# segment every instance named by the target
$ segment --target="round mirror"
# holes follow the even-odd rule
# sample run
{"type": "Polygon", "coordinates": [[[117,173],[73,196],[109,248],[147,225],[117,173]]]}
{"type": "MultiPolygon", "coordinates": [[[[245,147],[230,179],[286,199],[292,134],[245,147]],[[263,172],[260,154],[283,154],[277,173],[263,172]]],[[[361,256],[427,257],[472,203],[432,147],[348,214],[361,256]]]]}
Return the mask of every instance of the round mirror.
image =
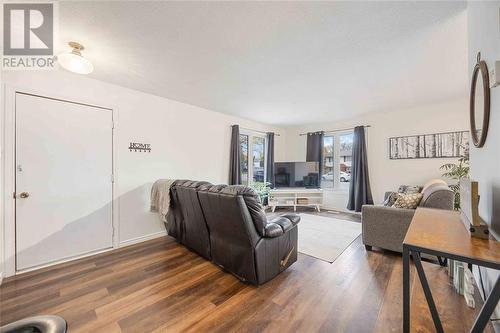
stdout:
{"type": "Polygon", "coordinates": [[[489,82],[487,64],[480,59],[480,52],[477,58],[477,63],[472,74],[470,101],[470,123],[471,127],[470,129],[473,142],[476,147],[483,147],[486,138],[488,130],[490,107],[489,82]]]}

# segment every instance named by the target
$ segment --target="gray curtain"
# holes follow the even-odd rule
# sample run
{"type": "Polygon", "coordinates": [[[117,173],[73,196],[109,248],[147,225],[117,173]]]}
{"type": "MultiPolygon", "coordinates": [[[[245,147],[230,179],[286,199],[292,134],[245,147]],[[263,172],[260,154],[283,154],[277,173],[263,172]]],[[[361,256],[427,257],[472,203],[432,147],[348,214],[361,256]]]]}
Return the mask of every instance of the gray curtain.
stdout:
{"type": "Polygon", "coordinates": [[[351,176],[349,198],[347,209],[357,211],[355,212],[360,212],[363,204],[374,204],[370,187],[367,156],[364,126],[358,126],[354,128],[354,137],[352,153],[352,159],[351,176]]]}
{"type": "Polygon", "coordinates": [[[323,161],[322,157],[323,151],[323,142],[324,132],[313,132],[307,133],[307,143],[306,162],[319,162],[320,179],[321,181],[321,175],[323,171],[323,161]]]}
{"type": "Polygon", "coordinates": [[[241,183],[240,157],[240,152],[239,125],[232,125],[231,128],[232,128],[230,150],[230,155],[229,178],[229,185],[240,185],[241,183]]]}
{"type": "Polygon", "coordinates": [[[268,131],[267,136],[267,152],[266,173],[266,182],[272,183],[272,187],[274,187],[274,137],[274,133],[268,131]]]}

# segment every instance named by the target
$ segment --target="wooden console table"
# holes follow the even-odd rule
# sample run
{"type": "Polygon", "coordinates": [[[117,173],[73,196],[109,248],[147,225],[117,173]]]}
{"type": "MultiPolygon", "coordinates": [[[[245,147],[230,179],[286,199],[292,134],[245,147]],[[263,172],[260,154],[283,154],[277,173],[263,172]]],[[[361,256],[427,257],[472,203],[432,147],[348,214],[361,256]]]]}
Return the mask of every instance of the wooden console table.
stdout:
{"type": "MultiPolygon", "coordinates": [[[[424,208],[418,208],[411,223],[403,243],[403,332],[410,333],[410,256],[411,256],[417,271],[434,323],[437,332],[444,332],[429,285],[422,266],[420,254],[425,253],[484,267],[500,270],[500,244],[494,239],[488,239],[471,238],[461,220],[459,212],[424,208]]],[[[500,298],[500,276],[484,304],[470,332],[478,333],[483,332],[500,298]]]]}

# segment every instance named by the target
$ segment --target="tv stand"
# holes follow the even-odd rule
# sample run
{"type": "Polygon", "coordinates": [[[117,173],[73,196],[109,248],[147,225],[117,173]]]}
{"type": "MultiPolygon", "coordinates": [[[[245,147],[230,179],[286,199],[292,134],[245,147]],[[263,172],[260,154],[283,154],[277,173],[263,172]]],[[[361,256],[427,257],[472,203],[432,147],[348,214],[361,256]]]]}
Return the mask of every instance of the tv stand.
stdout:
{"type": "Polygon", "coordinates": [[[314,207],[319,213],[321,207],[323,204],[323,189],[294,188],[282,188],[270,190],[269,195],[269,205],[272,209],[273,213],[277,207],[293,207],[295,212],[297,207],[314,207]]]}

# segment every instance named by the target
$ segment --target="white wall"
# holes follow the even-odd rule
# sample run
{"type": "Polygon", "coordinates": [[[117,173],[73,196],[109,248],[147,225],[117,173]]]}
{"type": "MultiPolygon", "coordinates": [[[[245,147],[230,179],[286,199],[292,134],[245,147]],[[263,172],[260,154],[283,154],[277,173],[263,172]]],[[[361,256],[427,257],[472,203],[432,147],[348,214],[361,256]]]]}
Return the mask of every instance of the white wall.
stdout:
{"type": "Polygon", "coordinates": [[[72,100],[87,102],[102,106],[110,106],[118,109],[119,115],[117,131],[118,138],[117,167],[116,179],[119,199],[119,239],[121,243],[133,241],[145,236],[163,232],[164,228],[157,215],[149,212],[149,193],[152,182],[159,178],[180,178],[210,181],[214,183],[227,183],[229,164],[230,124],[236,124],[257,130],[272,131],[282,134],[275,141],[276,160],[282,159],[284,133],[278,128],[267,126],[250,121],[121,87],[63,71],[52,72],[4,72],[4,81],[7,85],[22,89],[33,89],[50,96],[62,97],[72,100]],[[139,153],[129,152],[127,148],[130,141],[150,143],[152,147],[152,153],[139,153]]]}
{"type": "MultiPolygon", "coordinates": [[[[389,137],[463,130],[468,130],[468,100],[464,97],[460,99],[418,107],[406,110],[398,110],[390,112],[368,114],[358,117],[330,123],[317,124],[299,127],[286,128],[286,148],[285,159],[292,161],[304,161],[306,154],[306,136],[299,136],[300,133],[321,130],[326,131],[330,130],[348,128],[360,125],[372,125],[366,131],[370,181],[375,202],[379,203],[383,201],[384,192],[394,190],[401,184],[409,184],[422,185],[429,179],[439,177],[443,173],[438,168],[445,163],[456,161],[456,159],[389,160],[389,137]]],[[[345,209],[348,192],[331,191],[333,192],[325,192],[325,204],[328,208],[345,209]]]]}
{"type": "MultiPolygon", "coordinates": [[[[489,131],[484,148],[471,148],[471,175],[473,179],[478,181],[481,199],[479,207],[480,215],[490,226],[498,240],[500,235],[500,86],[490,90],[491,104],[489,131]]],[[[491,70],[494,62],[500,60],[500,1],[484,2],[477,2],[473,1],[468,3],[468,49],[469,69],[471,74],[476,62],[477,52],[481,51],[481,56],[491,70]]],[[[498,272],[490,270],[484,270],[484,279],[486,292],[489,293],[494,282],[498,276],[498,272]]],[[[500,317],[499,307],[497,307],[496,318],[500,317]]],[[[496,327],[499,332],[500,327],[496,327]]]]}
{"type": "MultiPolygon", "coordinates": [[[[4,171],[3,164],[1,164],[4,159],[4,135],[3,126],[4,122],[2,113],[0,116],[0,172],[0,212],[5,212],[4,211],[4,171]]],[[[4,214],[0,213],[0,284],[2,283],[4,276],[4,266],[5,250],[4,246],[5,242],[4,235],[4,214]]],[[[4,104],[3,94],[0,91],[0,110],[3,110],[4,104]]],[[[0,82],[3,82],[3,71],[0,70],[0,82]]]]}

